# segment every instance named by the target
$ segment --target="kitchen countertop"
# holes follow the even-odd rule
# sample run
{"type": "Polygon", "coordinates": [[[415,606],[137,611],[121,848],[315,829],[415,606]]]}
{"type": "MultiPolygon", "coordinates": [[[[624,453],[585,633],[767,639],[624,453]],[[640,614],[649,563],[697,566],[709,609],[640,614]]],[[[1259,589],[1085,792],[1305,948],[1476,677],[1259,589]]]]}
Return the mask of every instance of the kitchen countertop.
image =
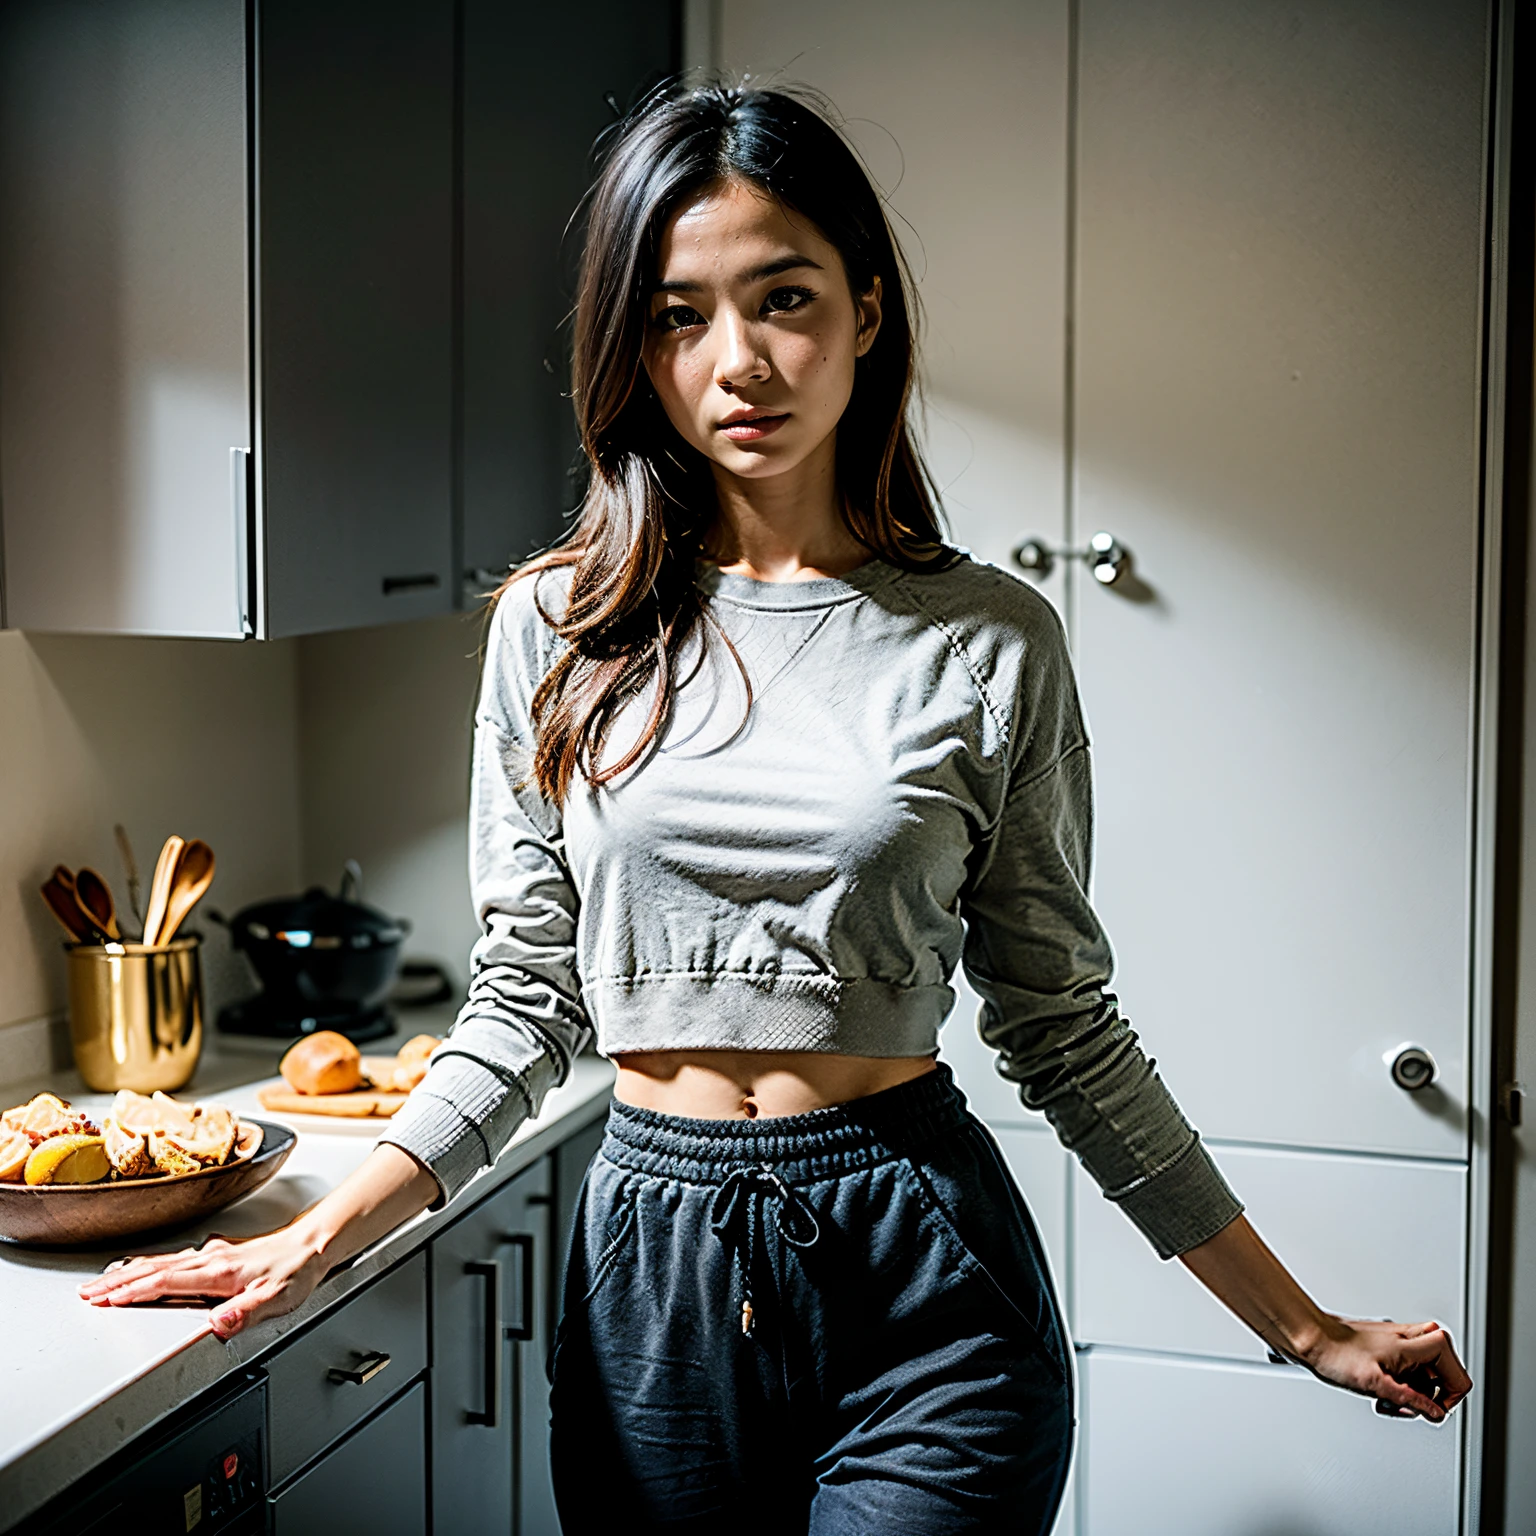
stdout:
{"type": "MultiPolygon", "coordinates": [[[[524,1125],[497,1163],[441,1211],[425,1212],[328,1277],[304,1306],[289,1315],[252,1326],[225,1344],[208,1330],[206,1305],[96,1309],[77,1298],[76,1285],[125,1252],[169,1251],[199,1243],[212,1234],[243,1238],[279,1227],[332,1189],[367,1157],[379,1125],[272,1113],[259,1105],[256,1089],[273,1079],[280,1046],[233,1045],[212,1040],[193,1082],[179,1097],[216,1098],[242,1113],[292,1125],[300,1140],[279,1174],[260,1190],[197,1226],[139,1243],[125,1239],[108,1249],[47,1251],[0,1243],[0,1530],[9,1529],[142,1431],[191,1400],[233,1369],[254,1362],[282,1340],[427,1241],[435,1232],[579,1127],[601,1115],[610,1095],[614,1069],[598,1057],[579,1058],[568,1081],[548,1095],[540,1117],[524,1125]]],[[[49,1086],[83,1107],[104,1109],[110,1096],[87,1094],[62,1073],[49,1083],[0,1091],[7,1105],[49,1086]]],[[[387,1054],[417,1032],[445,1033],[452,1014],[414,1013],[397,1037],[362,1047],[366,1054],[387,1054]]]]}

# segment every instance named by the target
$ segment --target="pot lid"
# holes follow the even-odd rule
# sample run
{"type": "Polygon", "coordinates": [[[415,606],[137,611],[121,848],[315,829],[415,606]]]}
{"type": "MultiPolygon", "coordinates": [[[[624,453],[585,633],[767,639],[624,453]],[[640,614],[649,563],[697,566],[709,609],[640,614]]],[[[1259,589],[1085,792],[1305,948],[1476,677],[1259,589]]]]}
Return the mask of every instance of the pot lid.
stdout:
{"type": "Polygon", "coordinates": [[[374,948],[400,943],[411,929],[408,920],[394,918],[362,902],[335,895],[316,885],[299,896],[273,899],[244,908],[232,918],[230,926],[238,942],[246,937],[262,942],[278,941],[294,949],[374,948]]]}

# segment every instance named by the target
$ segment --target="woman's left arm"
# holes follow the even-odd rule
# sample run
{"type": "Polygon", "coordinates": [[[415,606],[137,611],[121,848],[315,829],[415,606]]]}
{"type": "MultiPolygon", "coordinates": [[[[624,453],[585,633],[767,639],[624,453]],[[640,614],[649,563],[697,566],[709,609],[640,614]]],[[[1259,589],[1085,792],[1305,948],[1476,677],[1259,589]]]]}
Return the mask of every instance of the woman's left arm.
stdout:
{"type": "Polygon", "coordinates": [[[1276,1353],[1306,1367],[1321,1380],[1376,1399],[1378,1411],[1405,1417],[1421,1416],[1438,1422],[1467,1395],[1473,1385],[1446,1331],[1433,1321],[1409,1324],[1340,1318],[1319,1308],[1242,1215],[1213,1236],[1179,1256],[1193,1274],[1276,1353]]]}

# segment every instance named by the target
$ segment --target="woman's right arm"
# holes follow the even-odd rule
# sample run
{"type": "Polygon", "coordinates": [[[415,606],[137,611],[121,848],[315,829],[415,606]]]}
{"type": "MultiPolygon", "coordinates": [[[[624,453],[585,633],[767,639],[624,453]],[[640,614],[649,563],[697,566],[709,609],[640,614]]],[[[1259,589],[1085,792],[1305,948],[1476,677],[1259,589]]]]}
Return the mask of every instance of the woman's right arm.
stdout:
{"type": "Polygon", "coordinates": [[[97,1306],[126,1306],[168,1298],[226,1299],[210,1316],[214,1333],[227,1340],[248,1324],[295,1309],[305,1301],[326,1274],[425,1209],[439,1197],[439,1183],[430,1171],[396,1146],[382,1144],[333,1191],[284,1229],[239,1243],[211,1237],[202,1247],[123,1261],[78,1288],[82,1298],[97,1306]]]}

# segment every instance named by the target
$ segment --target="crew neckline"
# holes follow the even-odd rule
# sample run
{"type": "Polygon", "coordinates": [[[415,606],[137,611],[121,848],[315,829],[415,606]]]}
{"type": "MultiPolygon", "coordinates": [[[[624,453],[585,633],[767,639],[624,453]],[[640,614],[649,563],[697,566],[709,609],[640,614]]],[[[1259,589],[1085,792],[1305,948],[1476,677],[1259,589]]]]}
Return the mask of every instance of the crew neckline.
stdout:
{"type": "Polygon", "coordinates": [[[879,589],[902,574],[899,568],[888,563],[879,556],[874,557],[841,576],[816,577],[798,581],[767,581],[724,570],[712,561],[700,558],[696,562],[696,584],[706,596],[748,608],[783,610],[802,610],[824,608],[856,600],[879,589]]]}

